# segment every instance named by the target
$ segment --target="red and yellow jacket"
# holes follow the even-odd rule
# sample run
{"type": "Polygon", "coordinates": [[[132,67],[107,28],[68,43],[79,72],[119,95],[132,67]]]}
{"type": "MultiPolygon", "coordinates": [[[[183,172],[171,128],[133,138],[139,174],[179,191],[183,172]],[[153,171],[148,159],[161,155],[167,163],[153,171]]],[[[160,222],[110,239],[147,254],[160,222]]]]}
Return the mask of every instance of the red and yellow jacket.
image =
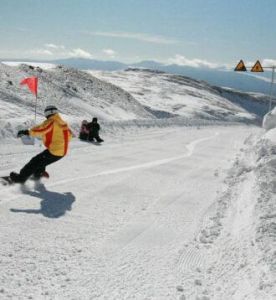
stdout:
{"type": "Polygon", "coordinates": [[[44,145],[48,149],[50,153],[56,156],[62,156],[66,155],[68,148],[68,144],[72,137],[72,134],[70,129],[66,122],[62,120],[59,114],[54,114],[42,123],[34,127],[29,130],[29,135],[33,137],[42,137],[44,145]]]}

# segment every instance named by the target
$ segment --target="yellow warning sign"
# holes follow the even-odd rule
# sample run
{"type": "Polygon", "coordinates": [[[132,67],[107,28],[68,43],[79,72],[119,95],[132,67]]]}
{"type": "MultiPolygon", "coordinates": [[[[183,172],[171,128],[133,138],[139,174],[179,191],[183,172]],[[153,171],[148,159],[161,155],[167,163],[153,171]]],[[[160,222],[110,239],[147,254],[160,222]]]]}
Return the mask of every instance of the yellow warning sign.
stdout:
{"type": "Polygon", "coordinates": [[[234,71],[247,71],[247,70],[243,61],[244,60],[240,60],[240,61],[235,68],[234,71]]]}
{"type": "Polygon", "coordinates": [[[262,67],[260,62],[259,61],[258,59],[257,61],[253,67],[252,66],[251,72],[264,72],[263,67],[262,67]]]}

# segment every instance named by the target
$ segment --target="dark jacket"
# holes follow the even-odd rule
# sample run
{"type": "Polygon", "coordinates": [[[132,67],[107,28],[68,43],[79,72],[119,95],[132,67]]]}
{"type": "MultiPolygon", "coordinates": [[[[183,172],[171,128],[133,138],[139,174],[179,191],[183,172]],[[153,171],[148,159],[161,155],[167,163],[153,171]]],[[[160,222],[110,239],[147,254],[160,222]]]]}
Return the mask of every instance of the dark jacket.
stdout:
{"type": "Polygon", "coordinates": [[[100,125],[96,122],[91,122],[87,124],[87,128],[89,131],[89,135],[94,136],[95,136],[95,137],[99,135],[100,127],[100,125]]]}

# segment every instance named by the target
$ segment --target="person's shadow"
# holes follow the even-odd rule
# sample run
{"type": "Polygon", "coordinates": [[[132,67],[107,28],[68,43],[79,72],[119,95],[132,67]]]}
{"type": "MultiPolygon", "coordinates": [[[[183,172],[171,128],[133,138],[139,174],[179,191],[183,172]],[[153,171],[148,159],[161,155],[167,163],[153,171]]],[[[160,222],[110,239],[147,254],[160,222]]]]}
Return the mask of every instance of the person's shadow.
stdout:
{"type": "Polygon", "coordinates": [[[70,192],[62,193],[54,192],[46,190],[44,184],[40,183],[36,183],[34,192],[29,190],[24,189],[23,192],[34,197],[41,198],[42,200],[40,204],[42,208],[38,209],[17,209],[11,208],[10,211],[18,213],[41,214],[45,217],[52,218],[58,218],[64,216],[66,212],[72,210],[72,205],[75,200],[75,196],[70,192]]]}

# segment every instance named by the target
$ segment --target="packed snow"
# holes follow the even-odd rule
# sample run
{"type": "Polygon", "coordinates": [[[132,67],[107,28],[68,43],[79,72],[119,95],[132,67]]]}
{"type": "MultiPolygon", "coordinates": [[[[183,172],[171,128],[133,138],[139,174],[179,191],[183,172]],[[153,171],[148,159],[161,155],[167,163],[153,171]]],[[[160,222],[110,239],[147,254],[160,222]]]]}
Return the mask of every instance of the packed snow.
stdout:
{"type": "MultiPolygon", "coordinates": [[[[208,85],[182,78],[178,84],[169,75],[151,72],[146,78],[149,84],[141,97],[135,95],[145,82],[141,72],[129,71],[123,76],[119,87],[109,83],[83,72],[59,66],[45,70],[38,67],[0,65],[0,97],[1,115],[0,176],[19,169],[33,156],[44,149],[39,140],[33,145],[23,145],[15,136],[17,130],[33,124],[34,100],[26,88],[18,86],[22,77],[39,74],[39,90],[38,121],[42,120],[43,107],[47,104],[55,104],[62,110],[62,115],[77,132],[82,119],[97,116],[103,128],[101,135],[106,142],[100,145],[83,142],[76,137],[72,140],[69,155],[47,168],[51,178],[35,182],[30,180],[24,185],[0,186],[0,299],[134,299],[221,300],[244,299],[271,300],[276,298],[276,217],[275,194],[276,128],[264,129],[255,125],[261,115],[256,113],[256,102],[247,100],[247,109],[230,100],[208,85]]],[[[118,78],[118,74],[110,73],[109,77],[118,78]]],[[[268,106],[260,100],[259,107],[268,106]]]]}

